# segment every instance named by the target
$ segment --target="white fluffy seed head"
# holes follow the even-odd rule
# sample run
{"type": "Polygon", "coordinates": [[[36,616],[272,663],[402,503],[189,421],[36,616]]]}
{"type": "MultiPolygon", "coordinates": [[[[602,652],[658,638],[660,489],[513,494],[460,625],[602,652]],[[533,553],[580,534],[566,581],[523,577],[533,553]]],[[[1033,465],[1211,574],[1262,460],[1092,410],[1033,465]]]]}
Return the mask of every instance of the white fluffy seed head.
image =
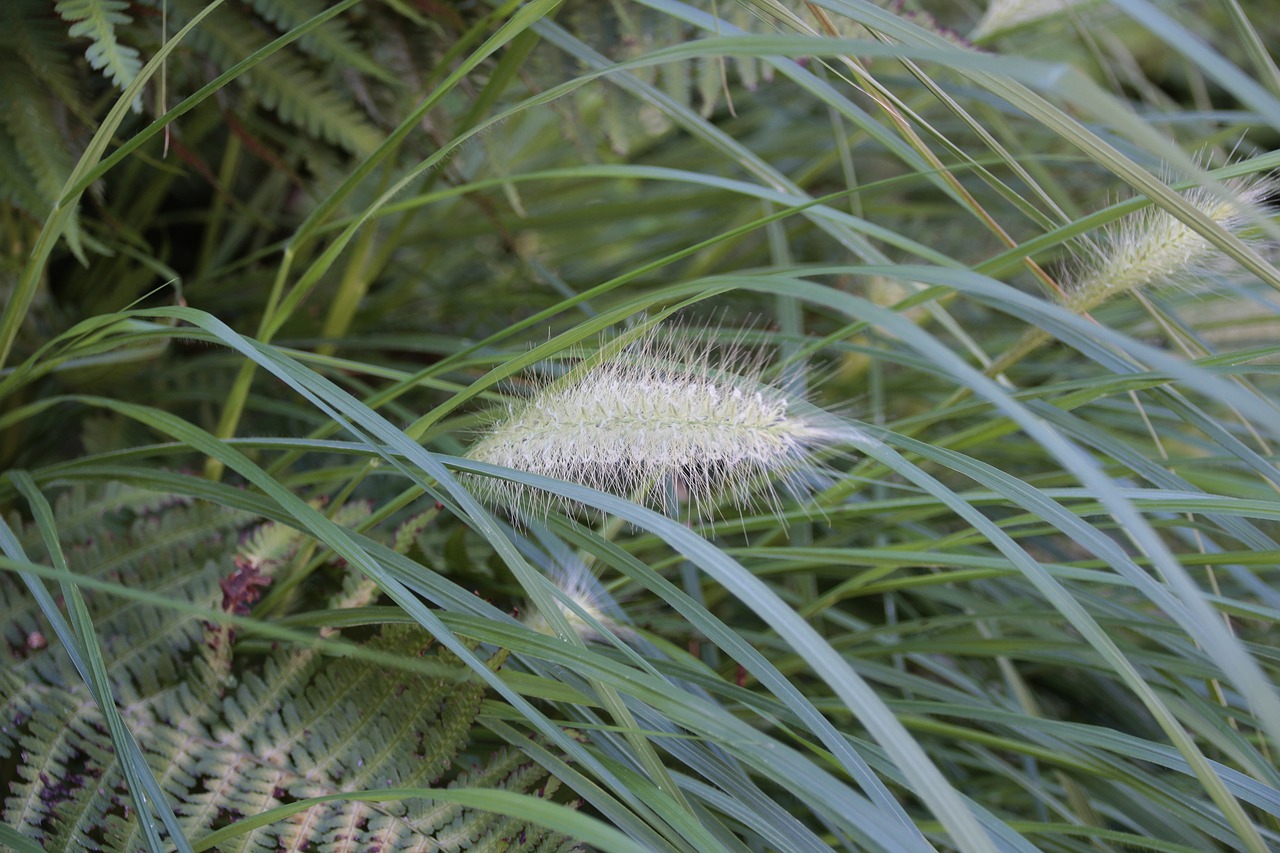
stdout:
{"type": "MultiPolygon", "coordinates": [[[[631,640],[636,635],[630,628],[616,620],[610,613],[616,608],[615,602],[603,588],[600,582],[586,565],[579,561],[569,565],[558,565],[547,572],[547,578],[574,604],[573,608],[558,600],[554,602],[574,632],[586,642],[605,642],[606,638],[588,621],[576,611],[581,610],[602,628],[623,640],[631,640]]],[[[545,616],[532,607],[523,622],[537,632],[552,636],[556,634],[545,616]]]]}
{"type": "MultiPolygon", "coordinates": [[[[721,350],[660,329],[621,349],[604,351],[602,357],[539,389],[529,400],[516,404],[467,454],[471,459],[585,485],[672,512],[681,503],[688,505],[696,517],[707,518],[718,503],[725,501],[739,508],[778,503],[771,483],[812,470],[814,451],[861,436],[825,412],[799,413],[796,399],[761,381],[762,355],[735,345],[721,350]]],[[[499,505],[544,512],[555,506],[571,510],[578,507],[518,483],[488,479],[475,481],[481,492],[499,505]]]]}
{"type": "MultiPolygon", "coordinates": [[[[1066,305],[1074,310],[1087,311],[1109,298],[1130,291],[1161,284],[1193,281],[1225,265],[1227,257],[1203,236],[1163,209],[1151,207],[1124,219],[1106,234],[1097,255],[1067,287],[1066,305]]],[[[1276,189],[1276,182],[1270,179],[1231,181],[1223,184],[1232,197],[1226,198],[1208,188],[1195,188],[1184,194],[1184,200],[1227,231],[1248,239],[1247,228],[1259,214],[1261,202],[1276,189]]]]}

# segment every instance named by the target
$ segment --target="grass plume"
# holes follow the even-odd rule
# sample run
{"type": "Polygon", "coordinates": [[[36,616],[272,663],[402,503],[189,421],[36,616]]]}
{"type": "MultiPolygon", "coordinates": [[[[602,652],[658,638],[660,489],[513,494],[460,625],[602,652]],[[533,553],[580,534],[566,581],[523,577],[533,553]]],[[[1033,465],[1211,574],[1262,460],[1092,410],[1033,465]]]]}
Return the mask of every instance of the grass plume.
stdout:
{"type": "MultiPolygon", "coordinates": [[[[1082,313],[1115,296],[1155,285],[1193,281],[1228,264],[1225,255],[1204,236],[1162,208],[1149,207],[1124,219],[1107,233],[1097,254],[1067,285],[1065,305],[1082,313]]],[[[1261,215],[1261,203],[1277,187],[1271,178],[1230,182],[1223,185],[1228,192],[1227,196],[1205,187],[1193,188],[1183,195],[1185,200],[1225,230],[1239,237],[1249,239],[1248,225],[1261,215]]]]}
{"type": "MultiPolygon", "coordinates": [[[[1098,243],[1089,245],[1089,254],[1063,281],[1062,305],[1077,313],[1086,314],[1108,300],[1125,293],[1162,285],[1193,282],[1216,270],[1229,267],[1229,259],[1203,235],[1161,208],[1150,207],[1127,217],[1106,231],[1098,243]]],[[[1184,193],[1185,200],[1227,231],[1244,240],[1258,242],[1247,227],[1264,213],[1262,204],[1277,188],[1276,180],[1269,177],[1224,182],[1228,196],[1200,186],[1184,193]]],[[[1031,328],[1008,350],[986,368],[987,375],[999,375],[1053,338],[1043,329],[1031,328]]]]}
{"type": "MultiPolygon", "coordinates": [[[[572,605],[556,599],[555,603],[574,632],[586,642],[606,642],[598,627],[624,640],[631,639],[635,635],[630,628],[617,620],[613,614],[617,612],[617,604],[604,588],[589,566],[580,560],[572,559],[555,565],[546,575],[572,605]]],[[[551,636],[555,634],[544,614],[533,608],[524,618],[524,623],[538,632],[551,636]]]]}
{"type": "MultiPolygon", "coordinates": [[[[528,400],[511,405],[506,415],[468,452],[471,459],[589,486],[672,512],[683,503],[698,517],[709,517],[723,500],[739,508],[778,504],[774,483],[780,480],[794,484],[798,476],[814,470],[813,453],[827,447],[866,439],[833,415],[813,409],[763,380],[764,354],[733,344],[723,348],[660,328],[621,349],[611,351],[537,390],[528,400]]],[[[516,481],[486,480],[483,489],[495,503],[544,511],[560,501],[516,481]]]]}

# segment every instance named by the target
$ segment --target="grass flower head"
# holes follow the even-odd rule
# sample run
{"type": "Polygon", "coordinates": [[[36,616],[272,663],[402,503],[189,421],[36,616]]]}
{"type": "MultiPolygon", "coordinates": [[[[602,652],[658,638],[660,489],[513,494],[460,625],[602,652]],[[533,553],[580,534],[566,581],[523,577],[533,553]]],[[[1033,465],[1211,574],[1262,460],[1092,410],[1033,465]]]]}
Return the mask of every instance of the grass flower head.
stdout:
{"type": "MultiPolygon", "coordinates": [[[[866,439],[833,415],[816,410],[763,381],[764,355],[736,344],[721,348],[669,330],[647,331],[638,341],[611,351],[537,390],[528,400],[512,405],[502,419],[469,451],[468,458],[588,486],[671,512],[680,504],[687,504],[697,518],[710,517],[716,505],[724,501],[738,508],[778,505],[774,482],[795,483],[800,475],[815,470],[814,453],[827,447],[866,439]]],[[[554,505],[574,509],[570,504],[514,481],[486,480],[480,487],[497,504],[544,511],[554,505]]]]}
{"type": "MultiPolygon", "coordinates": [[[[1113,296],[1150,286],[1194,280],[1227,264],[1227,256],[1202,235],[1162,208],[1149,207],[1122,220],[1106,234],[1095,256],[1067,285],[1066,305],[1075,311],[1086,312],[1113,296]]],[[[1252,239],[1246,229],[1260,213],[1262,203],[1276,188],[1276,182],[1269,178],[1248,181],[1229,181],[1224,184],[1231,197],[1225,197],[1209,188],[1194,188],[1183,195],[1186,201],[1224,229],[1246,240],[1252,239]]]]}
{"type": "MultiPolygon", "coordinates": [[[[573,605],[557,600],[556,604],[573,631],[586,642],[605,642],[606,638],[602,636],[596,625],[624,640],[634,638],[634,632],[611,615],[616,609],[616,604],[587,565],[575,560],[567,564],[558,564],[546,574],[548,578],[573,605]],[[582,617],[581,613],[586,613],[595,624],[582,617]]],[[[545,616],[532,608],[523,622],[536,631],[552,637],[555,633],[545,616]]]]}

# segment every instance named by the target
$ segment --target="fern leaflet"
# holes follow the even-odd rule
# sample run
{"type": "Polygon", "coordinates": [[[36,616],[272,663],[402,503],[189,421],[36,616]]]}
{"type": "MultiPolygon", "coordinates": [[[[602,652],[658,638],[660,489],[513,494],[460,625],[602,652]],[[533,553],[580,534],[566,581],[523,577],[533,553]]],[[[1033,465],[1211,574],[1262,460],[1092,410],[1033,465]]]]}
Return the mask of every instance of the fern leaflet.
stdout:
{"type": "Polygon", "coordinates": [[[104,71],[110,80],[122,89],[129,85],[141,71],[142,63],[137,49],[119,43],[116,28],[130,24],[132,20],[126,12],[130,4],[125,0],[59,0],[56,6],[57,13],[66,21],[72,23],[68,34],[74,38],[86,37],[92,40],[86,52],[86,58],[94,69],[104,71]]]}

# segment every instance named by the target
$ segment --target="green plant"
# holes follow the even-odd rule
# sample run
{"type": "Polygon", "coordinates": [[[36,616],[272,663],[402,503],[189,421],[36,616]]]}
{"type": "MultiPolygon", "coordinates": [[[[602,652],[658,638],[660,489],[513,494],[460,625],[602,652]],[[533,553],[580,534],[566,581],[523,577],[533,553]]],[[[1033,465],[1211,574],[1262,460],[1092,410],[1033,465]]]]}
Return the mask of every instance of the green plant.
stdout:
{"type": "MultiPolygon", "coordinates": [[[[217,849],[473,849],[570,849],[573,842],[519,820],[428,798],[432,785],[554,795],[558,784],[517,750],[472,744],[485,687],[415,626],[391,623],[356,643],[338,643],[334,628],[293,632],[292,641],[273,648],[233,647],[236,629],[199,616],[244,615],[303,539],[272,521],[238,538],[245,515],[210,506],[112,486],[64,495],[54,513],[68,566],[88,581],[138,592],[135,600],[104,599],[89,611],[112,665],[106,670],[124,718],[166,794],[179,804],[179,827],[193,840],[274,808],[283,818],[257,829],[218,834],[217,849]],[[387,787],[404,791],[369,799],[362,793],[387,787]],[[182,600],[183,610],[169,609],[168,600],[182,600]]],[[[7,823],[51,849],[136,850],[143,842],[142,827],[126,805],[129,792],[101,712],[57,638],[48,635],[35,600],[7,577],[0,579],[0,601],[12,663],[4,674],[3,759],[12,783],[4,805],[7,823]]],[[[349,573],[325,605],[335,614],[373,602],[377,587],[349,573]]],[[[357,523],[369,510],[354,503],[342,515],[343,523],[357,523]]],[[[506,655],[497,652],[487,662],[496,670],[506,655]]],[[[39,548],[34,529],[27,546],[39,548]]]]}
{"type": "MultiPolygon", "coordinates": [[[[1280,164],[1280,71],[1266,49],[1280,34],[1263,4],[1079,2],[1007,26],[968,4],[753,0],[510,0],[485,4],[383,0],[185,4],[66,3],[75,24],[25,0],[5,11],[3,70],[37,82],[3,89],[5,295],[0,340],[0,502],[17,518],[0,532],[7,595],[66,651],[56,682],[25,674],[6,691],[52,684],[103,714],[94,748],[114,750],[141,848],[186,850],[226,837],[277,837],[302,812],[225,815],[215,840],[182,824],[199,791],[170,796],[130,713],[140,677],[110,640],[110,602],[139,600],[174,623],[194,611],[150,574],[131,584],[77,570],[78,521],[44,496],[117,481],[119,505],[144,492],[289,534],[271,583],[243,614],[200,609],[233,671],[294,660],[316,667],[280,699],[300,703],[329,678],[401,679],[405,663],[449,665],[460,694],[484,697],[454,744],[465,756],[504,744],[512,761],[559,784],[552,800],[494,790],[433,793],[607,850],[1266,850],[1280,845],[1277,546],[1276,290],[1271,174],[1280,164]],[[670,377],[625,361],[626,323],[675,314],[756,356],[696,370],[688,392],[713,375],[757,389],[781,418],[824,430],[780,465],[747,463],[730,477],[703,456],[723,432],[646,467],[624,425],[555,445],[566,466],[490,449],[502,422],[593,376],[637,385],[670,377]],[[772,496],[742,484],[789,471],[820,463],[824,478],[772,496]],[[1146,233],[1159,256],[1123,288],[1123,245],[1146,233]],[[433,639],[427,658],[383,655],[409,622],[433,639]],[[108,34],[143,64],[112,79],[108,34]],[[674,511],[691,472],[704,507],[674,511]],[[333,602],[349,576],[369,598],[333,602]],[[512,526],[509,505],[528,498],[537,508],[512,526]],[[859,443],[831,449],[828,424],[859,443]]],[[[610,401],[588,383],[582,411],[610,401]]],[[[84,520],[99,540],[113,513],[84,520]]],[[[381,784],[368,797],[410,797],[381,784]]]]}

